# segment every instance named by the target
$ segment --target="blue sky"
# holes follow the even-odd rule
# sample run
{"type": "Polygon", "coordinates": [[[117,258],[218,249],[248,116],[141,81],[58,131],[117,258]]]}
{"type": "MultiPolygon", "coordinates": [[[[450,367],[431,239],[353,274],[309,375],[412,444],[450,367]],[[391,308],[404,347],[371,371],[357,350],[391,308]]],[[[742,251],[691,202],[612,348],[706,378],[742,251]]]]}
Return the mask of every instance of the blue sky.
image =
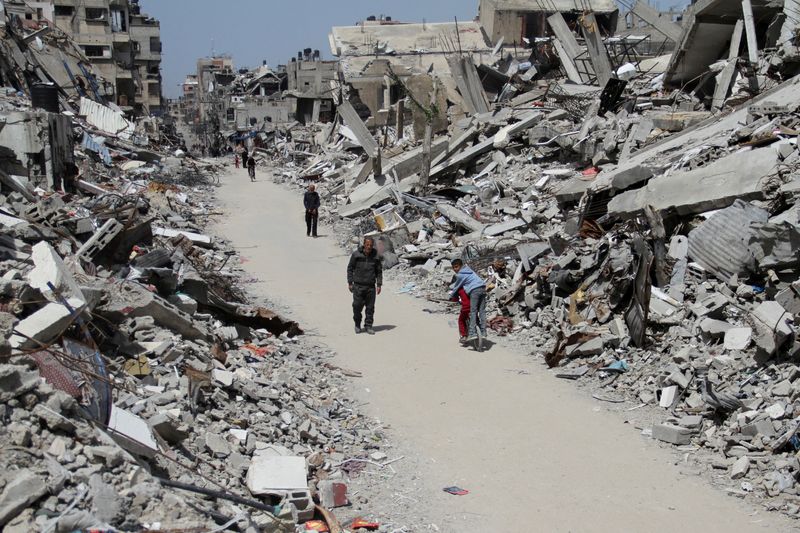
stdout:
{"type": "Polygon", "coordinates": [[[264,59],[271,65],[284,64],[300,50],[305,48],[320,49],[324,58],[331,58],[327,37],[331,26],[350,25],[370,15],[389,15],[395,20],[441,22],[453,20],[454,15],[460,20],[471,20],[477,15],[478,0],[271,0],[141,0],[142,10],[160,20],[163,45],[162,69],[164,80],[164,94],[171,98],[179,95],[179,85],[187,74],[195,71],[197,58],[212,54],[212,49],[218,54],[226,53],[232,56],[237,67],[259,66],[264,59]]]}

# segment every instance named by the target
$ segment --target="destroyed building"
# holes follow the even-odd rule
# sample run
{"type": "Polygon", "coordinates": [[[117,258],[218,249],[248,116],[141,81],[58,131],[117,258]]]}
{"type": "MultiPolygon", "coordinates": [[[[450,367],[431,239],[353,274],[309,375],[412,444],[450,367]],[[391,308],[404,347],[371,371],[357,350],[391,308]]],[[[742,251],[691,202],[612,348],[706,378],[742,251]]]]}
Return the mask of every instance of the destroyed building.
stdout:
{"type": "Polygon", "coordinates": [[[158,21],[142,13],[138,2],[134,0],[105,0],[89,4],[73,0],[52,0],[38,3],[48,5],[42,12],[47,21],[71,37],[92,62],[97,72],[106,82],[102,89],[104,96],[123,108],[129,108],[142,115],[159,114],[162,109],[161,73],[161,47],[160,30],[158,21]]]}
{"type": "Polygon", "coordinates": [[[447,59],[458,53],[468,57],[477,64],[487,61],[491,54],[491,49],[486,42],[481,26],[474,22],[433,23],[411,24],[385,20],[365,20],[355,26],[343,27],[333,27],[329,36],[332,56],[338,57],[343,80],[354,89],[363,107],[359,106],[364,117],[370,117],[376,127],[385,125],[392,116],[391,109],[404,96],[397,81],[385,75],[389,66],[402,82],[408,81],[413,75],[426,75],[430,83],[429,73],[436,72],[443,85],[441,93],[458,103],[462,102],[454,78],[446,75],[451,69],[447,59]]]}
{"type": "Polygon", "coordinates": [[[618,7],[614,0],[593,0],[587,3],[577,0],[554,0],[550,1],[532,0],[480,0],[479,9],[479,20],[492,43],[502,42],[522,46],[533,42],[538,38],[553,34],[547,23],[547,18],[555,13],[561,13],[569,27],[575,31],[581,17],[585,11],[590,10],[594,12],[599,29],[603,35],[613,35],[617,28],[618,7]]]}
{"type": "Polygon", "coordinates": [[[316,122],[331,122],[334,117],[334,98],[338,85],[338,79],[339,65],[338,61],[321,61],[319,50],[306,49],[300,52],[287,63],[288,89],[290,95],[295,97],[297,104],[294,115],[301,124],[316,122]]]}
{"type": "Polygon", "coordinates": [[[314,182],[323,197],[323,215],[347,248],[366,234],[376,237],[388,275],[400,282],[400,291],[427,299],[426,310],[447,292],[452,258],[461,258],[486,279],[490,297],[489,329],[548,366],[556,378],[574,380],[602,405],[622,405],[644,437],[676,447],[703,475],[729,492],[794,517],[800,516],[800,461],[800,341],[797,336],[800,235],[800,173],[796,15],[796,2],[726,2],[707,0],[694,2],[685,12],[661,12],[644,2],[629,2],[618,20],[616,3],[565,3],[481,1],[480,23],[405,24],[374,18],[354,27],[331,29],[331,48],[341,65],[342,96],[333,125],[305,124],[256,152],[267,161],[283,161],[277,180],[303,187],[314,182]],[[404,107],[425,116],[417,123],[403,119],[404,107]],[[414,76],[427,76],[429,85],[415,86],[414,76]],[[441,87],[445,100],[435,101],[433,86],[441,87]]]}

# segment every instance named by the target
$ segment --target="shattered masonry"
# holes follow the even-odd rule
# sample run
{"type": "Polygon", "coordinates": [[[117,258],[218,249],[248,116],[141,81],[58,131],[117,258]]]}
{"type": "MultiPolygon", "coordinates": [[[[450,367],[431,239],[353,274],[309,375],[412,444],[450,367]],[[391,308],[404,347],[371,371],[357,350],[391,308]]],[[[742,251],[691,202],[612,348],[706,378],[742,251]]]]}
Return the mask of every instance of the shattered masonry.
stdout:
{"type": "MultiPolygon", "coordinates": [[[[0,410],[4,473],[0,478],[0,526],[11,532],[110,529],[293,531],[302,526],[356,529],[358,514],[377,517],[362,470],[380,471],[393,463],[382,426],[364,417],[343,393],[358,372],[332,366],[329,352],[302,336],[302,326],[249,299],[237,254],[205,230],[218,211],[213,202],[213,179],[232,159],[205,158],[246,151],[264,165],[278,165],[280,182],[319,185],[325,218],[348,248],[364,234],[377,235],[384,265],[406,292],[438,301],[448,288],[450,258],[461,257],[489,281],[492,337],[510,337],[560,378],[574,380],[604,404],[621,409],[646,438],[678,446],[708,477],[731,492],[793,517],[800,516],[800,372],[796,317],[800,310],[800,217],[797,2],[697,1],[685,12],[662,13],[640,0],[621,13],[613,1],[596,1],[590,13],[575,1],[481,0],[478,20],[412,24],[372,17],[355,26],[330,29],[331,62],[307,48],[283,66],[237,70],[231,57],[200,58],[178,101],[162,107],[159,68],[161,46],[158,22],[144,15],[135,1],[41,2],[4,1],[0,29],[0,326],[0,410]]],[[[412,518],[384,515],[383,528],[404,530],[412,518]]]]}

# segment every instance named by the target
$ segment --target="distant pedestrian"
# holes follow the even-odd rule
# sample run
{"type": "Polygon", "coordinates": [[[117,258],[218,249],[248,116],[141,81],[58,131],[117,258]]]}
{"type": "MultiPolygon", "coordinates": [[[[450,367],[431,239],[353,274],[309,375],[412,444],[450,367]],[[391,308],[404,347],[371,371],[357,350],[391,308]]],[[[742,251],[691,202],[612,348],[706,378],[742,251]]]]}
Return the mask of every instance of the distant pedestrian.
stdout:
{"type": "Polygon", "coordinates": [[[376,296],[381,293],[382,281],[382,264],[374,245],[374,239],[366,236],[362,246],[351,255],[347,269],[347,280],[349,289],[353,296],[353,316],[355,324],[355,334],[362,333],[362,310],[365,311],[363,331],[371,335],[375,333],[373,327],[376,296]]]}
{"type": "Polygon", "coordinates": [[[244,168],[248,168],[248,155],[246,151],[243,151],[242,154],[242,167],[244,168]]]}
{"type": "Polygon", "coordinates": [[[249,155],[247,163],[248,173],[252,182],[255,182],[255,169],[256,163],[255,159],[253,155],[249,155]]]}
{"type": "Polygon", "coordinates": [[[305,209],[305,218],[307,229],[307,235],[316,238],[319,214],[319,208],[321,203],[319,194],[316,192],[314,184],[310,184],[307,191],[304,194],[303,200],[305,209]]]}
{"type": "Polygon", "coordinates": [[[235,154],[234,159],[235,163],[235,167],[236,169],[240,168],[240,162],[239,155],[237,154],[235,154]]]}
{"type": "Polygon", "coordinates": [[[465,265],[461,259],[453,259],[451,263],[452,268],[456,275],[456,280],[452,287],[450,294],[451,299],[457,296],[459,289],[463,288],[470,300],[470,313],[467,337],[465,343],[478,341],[477,348],[481,351],[483,344],[483,339],[487,337],[486,322],[486,283],[472,269],[465,265]],[[478,337],[478,330],[480,330],[480,337],[478,337]]]}

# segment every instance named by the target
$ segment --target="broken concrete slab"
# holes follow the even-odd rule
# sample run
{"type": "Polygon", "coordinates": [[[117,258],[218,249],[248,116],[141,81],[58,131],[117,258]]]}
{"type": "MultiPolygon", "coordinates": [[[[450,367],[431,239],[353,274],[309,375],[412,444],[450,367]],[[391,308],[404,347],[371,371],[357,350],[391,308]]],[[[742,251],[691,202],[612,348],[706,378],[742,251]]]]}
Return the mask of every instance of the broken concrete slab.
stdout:
{"type": "Polygon", "coordinates": [[[111,414],[109,419],[108,428],[111,432],[112,437],[124,448],[132,453],[148,457],[153,457],[158,453],[159,449],[147,422],[138,416],[113,404],[111,410],[111,414]]]}
{"type": "Polygon", "coordinates": [[[17,350],[25,350],[42,347],[57,339],[77,317],[83,310],[86,302],[77,298],[71,298],[66,302],[74,309],[74,313],[64,305],[56,303],[49,303],[21,321],[14,328],[15,333],[9,340],[11,347],[17,350]]]}
{"type": "Polygon", "coordinates": [[[693,431],[687,428],[670,424],[657,424],[652,427],[652,438],[658,440],[676,445],[685,445],[690,444],[693,431]]]}
{"type": "Polygon", "coordinates": [[[259,455],[254,457],[247,472],[246,479],[247,487],[253,495],[263,495],[272,493],[276,491],[293,490],[307,488],[307,470],[305,458],[296,456],[271,456],[259,455]]]}
{"type": "Polygon", "coordinates": [[[51,302],[60,303],[63,298],[82,302],[81,307],[86,305],[84,296],[78,284],[55,249],[48,242],[40,242],[33,246],[31,256],[35,266],[28,274],[28,281],[31,287],[39,290],[51,302]],[[56,288],[56,295],[50,287],[50,283],[56,288]]]}
{"type": "Polygon", "coordinates": [[[154,235],[162,236],[168,238],[174,238],[180,236],[182,236],[188,239],[194,244],[203,247],[210,247],[212,243],[212,239],[210,236],[183,230],[177,230],[160,227],[153,227],[152,230],[154,235]]]}
{"type": "Polygon", "coordinates": [[[752,334],[752,328],[746,327],[737,328],[736,327],[726,330],[724,336],[724,346],[726,350],[744,350],[750,345],[752,334]]]}
{"type": "Polygon", "coordinates": [[[97,308],[97,312],[111,321],[119,323],[128,318],[149,316],[162,326],[175,331],[188,339],[208,339],[208,333],[202,325],[193,321],[191,316],[181,311],[176,307],[157,295],[136,284],[130,283],[125,283],[120,285],[109,285],[107,288],[112,297],[97,308]]]}
{"type": "Polygon", "coordinates": [[[47,485],[43,479],[29,470],[20,470],[12,477],[0,496],[0,526],[4,526],[20,512],[31,504],[44,496],[48,492],[47,485]]]}
{"type": "Polygon", "coordinates": [[[716,212],[696,228],[690,232],[688,237],[689,247],[688,252],[691,259],[697,262],[705,269],[713,273],[720,279],[726,281],[732,276],[755,271],[756,263],[748,244],[754,231],[751,225],[755,222],[767,222],[769,215],[766,211],[742,200],[736,199],[732,205],[716,212]]]}
{"type": "Polygon", "coordinates": [[[692,170],[654,178],[643,188],[623,193],[611,199],[608,206],[609,213],[621,216],[631,216],[641,212],[650,204],[663,216],[674,214],[686,216],[729,206],[737,199],[760,199],[764,197],[763,182],[768,175],[776,172],[777,156],[773,149],[763,148],[736,153],[718,160],[706,166],[692,170]]]}
{"type": "Polygon", "coordinates": [[[440,203],[435,206],[439,212],[454,223],[465,228],[471,232],[483,232],[485,225],[457,208],[448,204],[440,203]]]}

